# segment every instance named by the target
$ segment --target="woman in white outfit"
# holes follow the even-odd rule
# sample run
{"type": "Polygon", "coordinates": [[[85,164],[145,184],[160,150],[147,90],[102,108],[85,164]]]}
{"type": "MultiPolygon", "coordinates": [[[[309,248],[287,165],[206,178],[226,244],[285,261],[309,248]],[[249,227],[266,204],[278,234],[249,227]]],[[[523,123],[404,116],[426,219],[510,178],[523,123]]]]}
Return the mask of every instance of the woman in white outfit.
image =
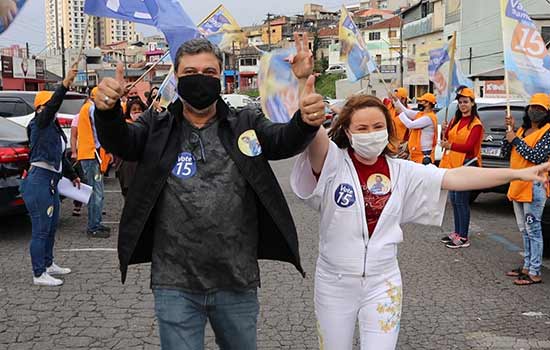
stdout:
{"type": "Polygon", "coordinates": [[[377,350],[394,349],[397,342],[401,314],[402,292],[401,276],[397,260],[397,244],[402,241],[401,224],[410,223],[441,225],[445,208],[447,190],[466,190],[493,187],[517,179],[544,181],[544,173],[550,169],[550,164],[519,170],[466,167],[446,170],[393,158],[389,142],[394,140],[390,114],[380,100],[371,96],[354,96],[347,102],[329,134],[322,127],[308,148],[297,160],[291,176],[291,184],[295,194],[321,213],[319,253],[315,277],[315,305],[321,350],[352,350],[353,336],[357,319],[360,327],[361,349],[377,350]]]}

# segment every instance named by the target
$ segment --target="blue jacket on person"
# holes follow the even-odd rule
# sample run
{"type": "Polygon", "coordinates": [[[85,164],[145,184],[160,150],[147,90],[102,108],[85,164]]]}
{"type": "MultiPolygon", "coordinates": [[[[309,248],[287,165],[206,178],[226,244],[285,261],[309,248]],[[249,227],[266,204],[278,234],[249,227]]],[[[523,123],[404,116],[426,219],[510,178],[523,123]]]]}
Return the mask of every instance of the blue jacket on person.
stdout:
{"type": "Polygon", "coordinates": [[[55,91],[53,95],[50,99],[44,106],[43,111],[37,112],[27,127],[27,133],[29,138],[30,148],[30,163],[42,161],[50,165],[54,168],[58,168],[60,163],[63,162],[63,171],[65,176],[72,180],[77,177],[68,160],[63,156],[64,152],[62,146],[61,137],[67,145],[67,139],[62,129],[57,120],[56,115],[63,101],[64,96],[68,90],[62,83],[55,91]]]}

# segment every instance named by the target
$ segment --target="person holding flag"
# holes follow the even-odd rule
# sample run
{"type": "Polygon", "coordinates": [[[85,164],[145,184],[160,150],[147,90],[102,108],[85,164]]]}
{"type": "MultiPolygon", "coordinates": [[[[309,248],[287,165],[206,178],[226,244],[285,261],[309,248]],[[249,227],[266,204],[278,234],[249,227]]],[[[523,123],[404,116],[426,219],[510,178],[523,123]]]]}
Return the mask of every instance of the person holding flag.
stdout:
{"type": "Polygon", "coordinates": [[[391,115],[398,144],[398,156],[403,157],[408,157],[406,146],[409,136],[409,131],[408,129],[399,118],[399,114],[394,104],[393,99],[398,99],[404,107],[408,106],[408,93],[406,89],[402,87],[394,90],[394,93],[389,96],[389,98],[384,100],[384,103],[388,109],[391,115]]]}
{"type": "Polygon", "coordinates": [[[187,41],[177,49],[174,63],[179,99],[169,105],[167,111],[146,110],[133,124],[123,121],[120,100],[124,93],[123,69],[117,66],[116,79],[106,78],[100,83],[96,101],[96,124],[100,140],[105,147],[126,161],[137,161],[138,165],[128,192],[120,224],[118,250],[123,283],[126,278],[128,264],[151,262],[151,284],[155,298],[155,310],[159,325],[162,349],[201,349],[204,345],[204,333],[207,320],[211,323],[220,349],[256,349],[257,320],[259,309],[257,292],[260,282],[258,259],[289,261],[303,274],[300,262],[296,229],[282,191],[269,164],[269,160],[289,158],[303,151],[315,136],[325,118],[323,97],[315,92],[312,53],[303,42],[297,43],[297,53],[292,59],[292,70],[301,83],[300,108],[287,124],[273,123],[256,110],[231,111],[220,96],[220,77],[223,71],[221,51],[209,41],[201,38],[187,41]]]}
{"type": "MultiPolygon", "coordinates": [[[[443,139],[440,146],[445,150],[440,164],[440,168],[458,168],[464,166],[476,166],[481,167],[481,144],[483,139],[484,129],[481,121],[477,112],[477,107],[475,103],[475,94],[470,88],[462,87],[457,91],[457,96],[458,108],[449,126],[445,121],[442,126],[443,134],[443,139]]],[[[451,249],[462,248],[466,248],[470,246],[469,236],[470,214],[470,191],[451,191],[450,197],[453,208],[455,231],[442,238],[441,242],[451,249]]]]}
{"type": "MultiPolygon", "coordinates": [[[[514,211],[518,227],[522,235],[524,246],[524,261],[522,266],[509,272],[505,275],[516,278],[514,285],[528,285],[542,283],[541,272],[543,245],[543,238],[541,224],[542,216],[546,201],[550,194],[549,182],[513,181],[510,185],[508,192],[508,198],[513,201],[514,211]]],[[[523,125],[514,133],[515,122],[513,116],[507,116],[505,122],[508,129],[503,146],[503,153],[506,158],[511,154],[510,160],[511,168],[518,169],[529,168],[545,162],[550,158],[550,97],[543,93],[538,93],[532,96],[523,118],[523,125]]]]}
{"type": "Polygon", "coordinates": [[[417,99],[419,112],[406,108],[400,100],[394,97],[394,101],[396,104],[399,115],[399,119],[409,130],[408,148],[411,161],[425,165],[434,163],[435,159],[435,148],[437,144],[437,116],[433,110],[436,104],[436,97],[430,93],[426,93],[417,99]]]}

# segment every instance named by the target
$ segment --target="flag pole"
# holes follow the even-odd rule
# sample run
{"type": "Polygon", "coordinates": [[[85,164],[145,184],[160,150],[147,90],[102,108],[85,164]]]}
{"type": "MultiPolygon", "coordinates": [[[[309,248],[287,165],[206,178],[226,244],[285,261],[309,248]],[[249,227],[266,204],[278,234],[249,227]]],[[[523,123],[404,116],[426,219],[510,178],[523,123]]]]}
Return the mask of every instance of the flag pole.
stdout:
{"type": "Polygon", "coordinates": [[[167,50],[165,54],[148,69],[134,82],[125,90],[129,91],[134,88],[137,84],[143,80],[147,74],[151,71],[165,58],[169,55],[170,51],[171,50],[167,50]]]}
{"type": "MultiPolygon", "coordinates": [[[[451,93],[450,88],[452,85],[455,62],[456,40],[456,31],[454,31],[450,49],[449,54],[450,55],[449,60],[449,71],[447,83],[447,100],[449,106],[450,104],[450,99],[451,93]]],[[[447,124],[448,119],[449,107],[446,108],[445,117],[445,121],[447,124]]]]}
{"type": "Polygon", "coordinates": [[[83,38],[80,45],[77,58],[77,61],[80,61],[81,57],[82,56],[86,40],[87,34],[88,34],[89,26],[93,16],[89,15],[86,23],[84,33],[83,38]]]}

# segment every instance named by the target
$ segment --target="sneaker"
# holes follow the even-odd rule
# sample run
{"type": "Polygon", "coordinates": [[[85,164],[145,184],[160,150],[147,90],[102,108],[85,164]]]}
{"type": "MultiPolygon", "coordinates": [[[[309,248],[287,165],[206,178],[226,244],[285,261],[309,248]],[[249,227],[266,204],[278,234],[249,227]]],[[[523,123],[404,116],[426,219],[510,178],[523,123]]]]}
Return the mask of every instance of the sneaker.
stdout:
{"type": "Polygon", "coordinates": [[[33,281],[34,285],[49,286],[59,286],[63,284],[63,280],[57,279],[51,276],[46,272],[44,272],[41,276],[37,277],[33,276],[33,281]]]}
{"type": "Polygon", "coordinates": [[[447,248],[455,249],[462,248],[466,248],[470,246],[470,242],[469,239],[465,238],[460,238],[462,237],[457,236],[453,241],[447,244],[446,245],[447,248]]]}
{"type": "Polygon", "coordinates": [[[441,243],[446,244],[451,243],[456,236],[458,236],[458,234],[454,232],[448,235],[441,238],[441,243]]]}
{"type": "Polygon", "coordinates": [[[49,267],[47,267],[46,271],[50,276],[53,275],[65,275],[71,273],[71,269],[67,268],[64,268],[60,267],[53,262],[51,266],[49,267]]]}
{"type": "Polygon", "coordinates": [[[98,229],[100,231],[105,232],[109,232],[107,233],[111,232],[111,228],[108,227],[103,225],[100,225],[98,229]]]}
{"type": "Polygon", "coordinates": [[[93,231],[87,231],[87,233],[88,237],[93,238],[108,238],[110,237],[110,233],[105,231],[97,230],[93,231]]]}

